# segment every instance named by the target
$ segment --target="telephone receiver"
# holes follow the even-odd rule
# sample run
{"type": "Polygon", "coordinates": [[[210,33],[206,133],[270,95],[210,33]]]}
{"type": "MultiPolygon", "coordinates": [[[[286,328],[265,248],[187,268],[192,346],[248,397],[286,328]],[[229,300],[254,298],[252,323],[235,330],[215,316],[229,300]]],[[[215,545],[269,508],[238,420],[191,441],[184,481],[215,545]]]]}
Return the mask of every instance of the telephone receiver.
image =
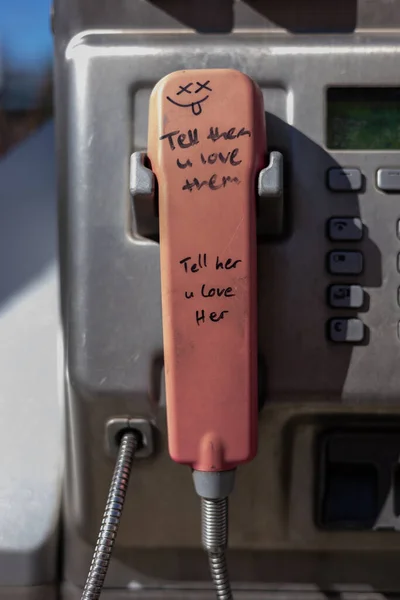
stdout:
{"type": "MultiPolygon", "coordinates": [[[[257,203],[278,198],[283,203],[283,156],[275,151],[267,163],[267,141],[262,93],[257,84],[243,73],[228,68],[177,71],[164,77],[153,89],[150,100],[148,145],[147,152],[132,154],[131,191],[134,201],[158,206],[163,335],[168,441],[170,459],[191,468],[195,489],[201,500],[203,546],[208,553],[211,574],[218,598],[233,598],[225,558],[228,535],[228,498],[234,486],[236,467],[255,458],[257,450],[258,385],[257,364],[257,203]]],[[[82,598],[91,598],[93,589],[100,590],[103,584],[123,503],[123,497],[117,501],[116,481],[125,494],[124,472],[129,474],[135,453],[149,445],[150,429],[144,434],[135,421],[124,422],[113,419],[111,423],[114,445],[119,444],[117,464],[96,548],[82,598]]]]}

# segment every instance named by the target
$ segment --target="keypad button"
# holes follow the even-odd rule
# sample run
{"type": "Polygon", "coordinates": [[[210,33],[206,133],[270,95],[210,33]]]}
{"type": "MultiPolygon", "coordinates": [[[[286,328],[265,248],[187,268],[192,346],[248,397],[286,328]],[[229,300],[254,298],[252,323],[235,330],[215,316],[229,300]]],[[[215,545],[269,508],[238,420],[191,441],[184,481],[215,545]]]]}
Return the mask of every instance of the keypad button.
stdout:
{"type": "Polygon", "coordinates": [[[397,258],[397,269],[399,273],[400,271],[400,253],[398,253],[397,258]]]}
{"type": "Polygon", "coordinates": [[[362,175],[360,169],[354,168],[335,168],[337,167],[329,169],[328,174],[328,186],[330,190],[338,192],[353,192],[361,190],[362,184],[362,175]]]}
{"type": "Polygon", "coordinates": [[[363,256],[361,252],[357,251],[331,251],[328,256],[328,266],[330,273],[334,274],[349,275],[357,275],[362,273],[363,269],[363,256]]]}
{"type": "Polygon", "coordinates": [[[400,219],[398,219],[397,222],[396,226],[396,230],[397,238],[400,239],[400,219]]]}
{"type": "Polygon", "coordinates": [[[393,192],[400,191],[400,168],[381,168],[377,171],[376,178],[376,183],[378,188],[383,191],[393,192]]]}
{"type": "Polygon", "coordinates": [[[345,284],[343,285],[331,285],[328,291],[328,299],[330,307],[341,308],[361,308],[364,303],[364,289],[359,285],[349,285],[345,284]]]}
{"type": "Polygon", "coordinates": [[[363,341],[365,335],[363,322],[357,318],[335,318],[330,320],[328,328],[328,333],[330,341],[338,343],[359,343],[363,341]]]}
{"type": "Polygon", "coordinates": [[[360,218],[356,217],[349,218],[347,217],[342,218],[336,217],[330,219],[328,222],[328,232],[329,238],[333,241],[358,241],[362,239],[363,235],[363,226],[360,218]]]}

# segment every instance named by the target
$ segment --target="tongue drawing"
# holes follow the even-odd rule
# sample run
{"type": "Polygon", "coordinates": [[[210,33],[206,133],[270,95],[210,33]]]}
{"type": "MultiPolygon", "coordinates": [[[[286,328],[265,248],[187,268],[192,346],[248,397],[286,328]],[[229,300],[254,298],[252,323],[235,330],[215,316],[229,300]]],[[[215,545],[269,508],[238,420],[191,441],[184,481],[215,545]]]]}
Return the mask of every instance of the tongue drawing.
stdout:
{"type": "Polygon", "coordinates": [[[200,102],[197,102],[192,104],[192,111],[194,115],[198,115],[201,114],[202,111],[202,107],[200,102]]]}

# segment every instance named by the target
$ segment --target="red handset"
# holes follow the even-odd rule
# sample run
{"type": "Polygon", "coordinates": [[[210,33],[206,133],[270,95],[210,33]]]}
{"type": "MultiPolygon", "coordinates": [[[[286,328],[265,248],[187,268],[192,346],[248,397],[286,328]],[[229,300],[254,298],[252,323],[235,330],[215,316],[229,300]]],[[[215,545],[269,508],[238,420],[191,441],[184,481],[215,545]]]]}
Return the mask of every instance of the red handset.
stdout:
{"type": "Polygon", "coordinates": [[[263,101],[260,89],[250,78],[238,71],[226,69],[177,71],[162,79],[153,90],[150,102],[148,156],[158,184],[163,327],[169,448],[171,456],[177,462],[189,465],[198,471],[226,471],[254,457],[257,446],[256,236],[256,178],[265,161],[266,143],[263,101]]]}

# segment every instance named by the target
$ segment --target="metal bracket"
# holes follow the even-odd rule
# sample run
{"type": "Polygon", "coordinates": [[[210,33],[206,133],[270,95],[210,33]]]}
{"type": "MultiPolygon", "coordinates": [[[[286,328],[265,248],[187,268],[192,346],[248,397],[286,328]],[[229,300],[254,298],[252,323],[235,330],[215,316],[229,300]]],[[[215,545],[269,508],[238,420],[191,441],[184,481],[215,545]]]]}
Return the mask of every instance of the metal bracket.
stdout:
{"type": "Polygon", "coordinates": [[[156,179],[153,172],[145,164],[147,156],[145,152],[136,152],[131,155],[130,164],[130,192],[133,200],[135,224],[137,233],[142,236],[152,238],[158,233],[158,226],[156,212],[156,179]]]}
{"type": "Polygon", "coordinates": [[[143,444],[135,453],[135,459],[148,458],[154,453],[154,434],[153,427],[150,421],[140,418],[133,418],[121,417],[109,420],[106,425],[105,438],[107,453],[112,457],[116,457],[119,449],[119,437],[124,431],[133,430],[140,432],[143,444]]]}
{"type": "Polygon", "coordinates": [[[146,153],[142,152],[135,152],[131,155],[130,166],[130,191],[135,200],[150,200],[154,199],[155,193],[155,177],[151,169],[145,166],[146,157],[146,153]]]}
{"type": "MultiPolygon", "coordinates": [[[[277,151],[271,152],[269,165],[260,171],[258,178],[259,215],[257,230],[260,235],[279,235],[283,232],[284,200],[284,190],[283,155],[277,151]],[[268,203],[263,201],[267,199],[268,203]]],[[[136,152],[131,155],[130,168],[130,190],[135,208],[137,231],[145,237],[154,237],[157,231],[153,231],[155,224],[155,205],[156,185],[154,173],[145,165],[146,154],[142,152],[136,152]]]]}
{"type": "Polygon", "coordinates": [[[281,153],[277,151],[271,152],[269,165],[260,172],[258,179],[258,194],[260,198],[270,198],[283,197],[283,157],[281,153]]]}
{"type": "Polygon", "coordinates": [[[284,176],[283,157],[281,153],[277,151],[271,152],[269,165],[259,173],[258,182],[259,209],[257,223],[257,233],[261,235],[272,236],[277,236],[282,235],[284,226],[284,176]]]}

